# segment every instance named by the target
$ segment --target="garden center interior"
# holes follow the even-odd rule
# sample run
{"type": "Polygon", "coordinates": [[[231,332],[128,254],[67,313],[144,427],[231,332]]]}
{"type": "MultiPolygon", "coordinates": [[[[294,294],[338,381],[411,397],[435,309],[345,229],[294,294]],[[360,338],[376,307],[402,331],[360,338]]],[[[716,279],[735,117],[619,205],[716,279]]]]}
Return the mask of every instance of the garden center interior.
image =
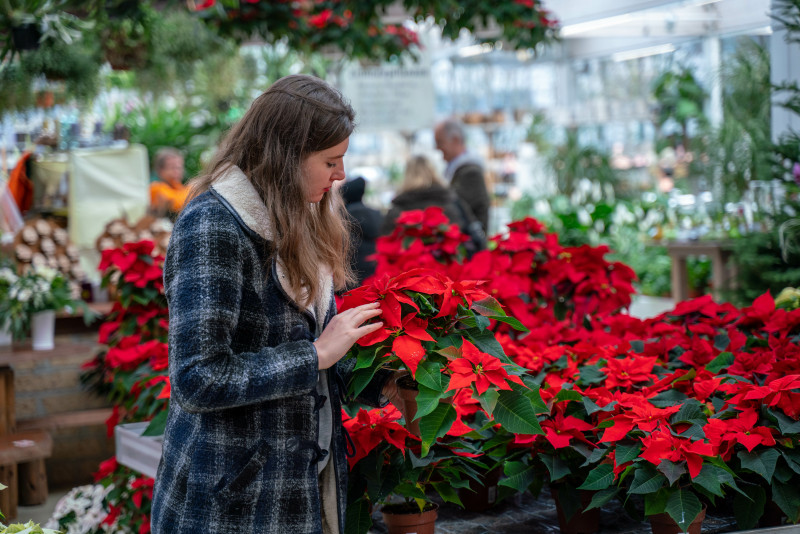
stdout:
{"type": "Polygon", "coordinates": [[[0,513],[0,525],[29,522],[67,534],[149,533],[153,490],[171,398],[169,315],[163,277],[164,260],[191,181],[212,162],[224,136],[275,81],[292,74],[316,75],[338,90],[355,111],[355,125],[343,163],[346,177],[326,195],[344,199],[357,249],[371,242],[365,265],[352,260],[359,281],[335,293],[339,313],[371,300],[398,321],[355,343],[342,361],[356,359],[342,421],[355,455],[350,457],[344,534],[559,532],[657,533],[661,521],[675,532],[800,532],[800,510],[800,0],[377,0],[47,0],[0,0],[0,513]],[[351,399],[385,368],[415,376],[409,406],[373,408],[351,399]],[[410,503],[414,517],[436,510],[431,525],[391,526],[391,507],[410,503]],[[455,177],[466,161],[480,170],[479,185],[460,190],[455,177]],[[412,185],[412,161],[429,162],[432,182],[412,185]],[[457,159],[444,148],[454,139],[464,141],[457,159]],[[178,165],[178,178],[168,177],[169,164],[178,165]]]}

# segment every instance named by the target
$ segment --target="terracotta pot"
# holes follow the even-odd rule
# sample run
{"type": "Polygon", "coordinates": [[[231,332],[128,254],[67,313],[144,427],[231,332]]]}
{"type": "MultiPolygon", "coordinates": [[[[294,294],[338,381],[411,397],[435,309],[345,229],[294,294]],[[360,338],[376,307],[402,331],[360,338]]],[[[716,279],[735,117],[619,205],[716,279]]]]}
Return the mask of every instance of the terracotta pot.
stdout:
{"type": "MultiPolygon", "coordinates": [[[[595,492],[584,490],[578,490],[577,493],[580,499],[580,508],[574,515],[567,520],[561,502],[559,495],[558,488],[552,487],[551,493],[555,501],[559,524],[560,532],[567,534],[593,534],[599,530],[600,514],[600,508],[595,508],[588,511],[584,511],[589,505],[595,492]]],[[[576,498],[575,494],[570,492],[563,498],[576,498]]]]}
{"type": "MultiPolygon", "coordinates": [[[[396,380],[399,395],[403,405],[399,407],[402,413],[406,423],[406,427],[409,432],[418,437],[421,437],[419,425],[419,420],[413,420],[417,412],[417,404],[416,399],[418,392],[416,382],[412,379],[410,375],[404,375],[396,380]]],[[[439,400],[440,402],[452,404],[453,396],[439,400]]]]}
{"type": "Polygon", "coordinates": [[[413,420],[417,412],[417,407],[416,398],[418,390],[407,387],[407,381],[405,384],[402,379],[406,377],[401,377],[397,382],[399,395],[402,402],[400,409],[405,420],[405,425],[408,431],[418,437],[420,436],[419,420],[413,420]]]}
{"type": "Polygon", "coordinates": [[[483,473],[480,482],[472,479],[469,480],[469,489],[463,488],[458,488],[458,495],[465,509],[470,511],[481,512],[487,510],[492,507],[497,503],[498,491],[498,484],[503,468],[499,466],[487,473],[483,473]]]}
{"type": "Polygon", "coordinates": [[[435,522],[438,516],[438,505],[434,503],[429,503],[421,514],[415,502],[409,505],[403,504],[396,504],[384,505],[381,509],[383,520],[387,527],[388,534],[434,534],[435,530],[435,522]]]}
{"type": "MultiPolygon", "coordinates": [[[[648,517],[653,534],[679,534],[684,532],[667,512],[654,515],[648,517]]],[[[701,534],[702,523],[706,514],[706,507],[704,506],[702,510],[689,526],[687,530],[688,534],[701,534]]]]}

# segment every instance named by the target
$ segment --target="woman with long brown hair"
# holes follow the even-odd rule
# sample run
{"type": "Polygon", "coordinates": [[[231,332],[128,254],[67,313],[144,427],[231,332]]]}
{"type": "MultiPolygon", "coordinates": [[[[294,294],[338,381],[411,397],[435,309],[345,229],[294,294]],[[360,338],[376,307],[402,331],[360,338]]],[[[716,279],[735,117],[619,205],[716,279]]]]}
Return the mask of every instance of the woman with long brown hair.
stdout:
{"type": "MultiPolygon", "coordinates": [[[[382,326],[380,322],[364,324],[381,313],[377,304],[368,304],[336,315],[333,292],[350,280],[347,231],[341,199],[331,190],[334,183],[345,178],[343,160],[354,125],[354,112],[337,91],[316,77],[298,75],[281,78],[254,102],[241,120],[231,129],[205,173],[192,181],[190,198],[174,225],[165,263],[165,289],[170,311],[169,346],[171,401],[153,499],[152,526],[153,534],[212,533],[343,534],[347,465],[345,457],[347,442],[341,422],[341,402],[349,369],[340,360],[356,340],[382,326]]],[[[387,373],[379,373],[361,400],[379,406],[396,393],[387,373]]]]}

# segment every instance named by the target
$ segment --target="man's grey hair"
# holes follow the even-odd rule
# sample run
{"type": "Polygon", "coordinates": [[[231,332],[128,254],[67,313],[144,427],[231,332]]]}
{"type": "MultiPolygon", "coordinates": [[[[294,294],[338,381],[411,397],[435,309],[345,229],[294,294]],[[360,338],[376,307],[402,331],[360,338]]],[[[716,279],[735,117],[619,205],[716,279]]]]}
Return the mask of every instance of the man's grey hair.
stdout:
{"type": "Polygon", "coordinates": [[[465,139],[464,130],[462,124],[458,120],[452,119],[447,119],[441,123],[441,129],[446,139],[453,139],[464,143],[465,139]]]}

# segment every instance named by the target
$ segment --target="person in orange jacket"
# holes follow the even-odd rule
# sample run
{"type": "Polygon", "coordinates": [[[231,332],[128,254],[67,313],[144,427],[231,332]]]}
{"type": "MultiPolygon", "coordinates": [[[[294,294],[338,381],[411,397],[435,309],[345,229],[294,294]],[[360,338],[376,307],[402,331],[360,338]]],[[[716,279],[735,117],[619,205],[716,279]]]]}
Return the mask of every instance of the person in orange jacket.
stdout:
{"type": "Polygon", "coordinates": [[[173,148],[166,147],[158,150],[153,161],[158,180],[150,184],[151,210],[157,215],[173,215],[179,213],[186,200],[189,189],[183,184],[184,172],[184,158],[181,152],[173,148]]]}

